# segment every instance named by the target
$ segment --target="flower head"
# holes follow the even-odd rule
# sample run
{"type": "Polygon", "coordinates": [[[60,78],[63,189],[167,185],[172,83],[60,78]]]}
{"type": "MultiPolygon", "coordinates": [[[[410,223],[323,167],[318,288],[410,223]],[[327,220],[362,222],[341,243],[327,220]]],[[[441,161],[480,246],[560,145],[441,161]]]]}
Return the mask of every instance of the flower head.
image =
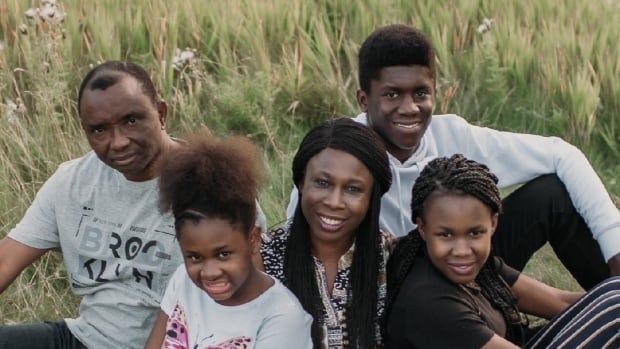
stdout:
{"type": "Polygon", "coordinates": [[[174,55],[172,59],[172,65],[175,70],[181,70],[187,66],[189,66],[193,64],[196,58],[196,49],[186,48],[182,51],[178,48],[177,48],[174,55]]]}
{"type": "Polygon", "coordinates": [[[485,17],[480,25],[478,26],[477,31],[479,34],[483,34],[491,30],[492,26],[494,23],[494,19],[490,19],[485,17]]]}

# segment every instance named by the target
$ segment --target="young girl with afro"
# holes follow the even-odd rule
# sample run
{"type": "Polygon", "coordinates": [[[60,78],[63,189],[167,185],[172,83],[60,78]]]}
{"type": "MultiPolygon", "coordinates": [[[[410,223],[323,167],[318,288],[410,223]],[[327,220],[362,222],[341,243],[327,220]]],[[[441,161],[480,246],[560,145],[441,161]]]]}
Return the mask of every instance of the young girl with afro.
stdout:
{"type": "Polygon", "coordinates": [[[620,348],[620,278],[612,278],[602,282],[587,293],[563,291],[542,283],[518,272],[493,255],[490,244],[502,210],[497,178],[486,166],[459,155],[448,158],[436,158],[423,169],[412,190],[412,220],[418,227],[399,242],[388,264],[388,286],[386,331],[388,346],[392,348],[440,349],[445,348],[598,348],[620,348]],[[538,332],[533,332],[523,325],[519,311],[552,320],[538,332]]]}
{"type": "Polygon", "coordinates": [[[264,349],[283,348],[311,348],[310,330],[312,319],[303,309],[296,297],[276,279],[258,270],[251,261],[260,240],[260,229],[255,226],[257,193],[263,172],[260,152],[248,139],[240,137],[221,139],[202,133],[192,136],[183,147],[170,153],[162,164],[160,186],[162,209],[170,209],[175,219],[175,226],[184,261],[172,277],[161,302],[161,309],[145,348],[187,349],[244,348],[264,349]]]}

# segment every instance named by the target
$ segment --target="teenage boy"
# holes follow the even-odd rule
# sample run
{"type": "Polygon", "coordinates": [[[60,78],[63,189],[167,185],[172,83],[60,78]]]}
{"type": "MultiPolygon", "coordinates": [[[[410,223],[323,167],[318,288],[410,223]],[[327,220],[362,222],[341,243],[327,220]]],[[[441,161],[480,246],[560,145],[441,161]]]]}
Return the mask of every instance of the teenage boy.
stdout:
{"type": "MultiPolygon", "coordinates": [[[[503,200],[503,210],[494,239],[494,252],[514,268],[521,270],[534,253],[548,241],[559,258],[584,289],[589,289],[610,275],[620,275],[620,214],[599,178],[581,151],[559,138],[507,132],[472,125],[457,115],[432,115],[435,99],[435,53],[431,42],[421,31],[405,25],[393,25],[377,29],[364,42],[359,52],[359,74],[360,88],[357,93],[357,100],[363,112],[353,119],[374,129],[385,142],[392,168],[393,184],[382,200],[380,224],[382,228],[401,237],[415,228],[410,218],[411,189],[422,168],[433,158],[460,153],[471,159],[485,164],[498,176],[500,189],[519,184],[523,185],[503,200]]],[[[286,216],[291,217],[298,194],[293,191],[286,216]]]]}

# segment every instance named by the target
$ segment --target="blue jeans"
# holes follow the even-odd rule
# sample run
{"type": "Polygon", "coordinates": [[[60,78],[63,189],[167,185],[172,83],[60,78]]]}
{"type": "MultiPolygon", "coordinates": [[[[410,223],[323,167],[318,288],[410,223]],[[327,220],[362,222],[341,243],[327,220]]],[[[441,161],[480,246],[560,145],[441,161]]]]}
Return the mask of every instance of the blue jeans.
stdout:
{"type": "Polygon", "coordinates": [[[86,346],[77,340],[69,330],[67,324],[63,321],[57,322],[45,322],[32,324],[0,326],[0,349],[20,349],[24,348],[33,349],[86,349],[86,346]]]}

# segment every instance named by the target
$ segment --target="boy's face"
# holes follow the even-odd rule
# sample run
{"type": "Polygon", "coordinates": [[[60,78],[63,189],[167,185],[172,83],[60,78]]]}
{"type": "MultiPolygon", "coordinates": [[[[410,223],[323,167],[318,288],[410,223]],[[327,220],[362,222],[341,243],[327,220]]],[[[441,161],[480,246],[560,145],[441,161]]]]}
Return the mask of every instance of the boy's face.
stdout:
{"type": "Polygon", "coordinates": [[[430,123],[435,99],[435,86],[431,70],[427,66],[415,65],[408,66],[390,66],[382,69],[377,80],[371,80],[369,93],[358,89],[357,96],[358,102],[363,111],[367,113],[368,123],[383,139],[389,152],[402,162],[408,159],[416,150],[425,131],[430,123]]]}

